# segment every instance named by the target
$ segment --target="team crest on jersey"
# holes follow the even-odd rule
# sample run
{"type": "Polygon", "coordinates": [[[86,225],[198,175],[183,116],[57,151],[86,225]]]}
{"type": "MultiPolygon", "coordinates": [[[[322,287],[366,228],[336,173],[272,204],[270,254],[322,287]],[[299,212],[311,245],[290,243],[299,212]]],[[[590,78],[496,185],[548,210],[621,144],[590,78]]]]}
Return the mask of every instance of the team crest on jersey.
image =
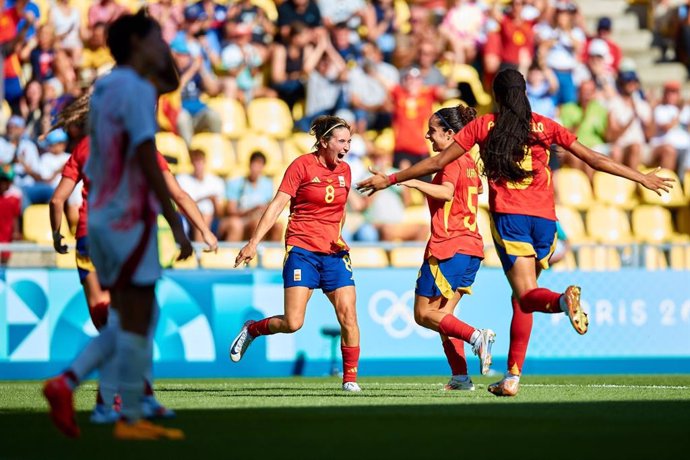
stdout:
{"type": "Polygon", "coordinates": [[[302,278],[301,273],[301,269],[294,269],[293,276],[293,281],[297,281],[295,282],[301,281],[302,278]]]}
{"type": "Polygon", "coordinates": [[[321,182],[318,177],[314,177],[311,181],[311,183],[319,183],[321,182]]]}
{"type": "Polygon", "coordinates": [[[346,186],[345,179],[343,176],[338,176],[339,185],[340,187],[344,187],[346,186]]]}

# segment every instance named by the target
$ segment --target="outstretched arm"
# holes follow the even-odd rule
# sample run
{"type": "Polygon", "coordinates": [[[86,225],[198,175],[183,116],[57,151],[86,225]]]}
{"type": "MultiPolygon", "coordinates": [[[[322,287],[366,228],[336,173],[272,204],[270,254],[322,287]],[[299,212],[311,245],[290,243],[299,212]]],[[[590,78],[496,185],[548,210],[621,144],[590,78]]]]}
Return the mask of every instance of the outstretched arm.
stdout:
{"type": "Polygon", "coordinates": [[[585,146],[576,140],[569,148],[570,152],[596,170],[605,172],[614,175],[625,178],[638,183],[647,188],[661,195],[661,191],[669,192],[673,185],[673,179],[660,177],[655,174],[660,168],[646,174],[640,172],[615,161],[610,158],[595,151],[585,146]]]}
{"type": "Polygon", "coordinates": [[[235,268],[242,263],[248,263],[256,256],[256,248],[259,242],[264,238],[266,234],[275,224],[280,214],[291,199],[290,195],[279,190],[262,215],[255,231],[249,241],[241,250],[235,260],[235,268]]]}
{"type": "Polygon", "coordinates": [[[218,245],[217,238],[210,230],[196,204],[189,194],[182,189],[172,173],[164,170],[163,175],[172,199],[176,203],[183,213],[200,233],[207,246],[206,251],[211,252],[217,251],[218,245]]]}
{"type": "Polygon", "coordinates": [[[61,226],[65,203],[76,187],[76,182],[69,178],[63,177],[54,191],[49,203],[50,219],[54,249],[59,253],[63,254],[67,254],[67,246],[62,244],[63,237],[61,233],[61,226]]]}
{"type": "Polygon", "coordinates": [[[379,190],[384,189],[395,183],[401,182],[425,176],[436,172],[440,170],[445,166],[467,152],[455,142],[453,143],[436,156],[427,158],[412,166],[389,176],[379,172],[373,176],[357,184],[357,189],[362,192],[369,192],[370,195],[379,190]]]}
{"type": "Polygon", "coordinates": [[[435,199],[445,201],[452,201],[454,194],[454,185],[450,182],[443,182],[441,185],[429,183],[417,179],[413,179],[399,184],[407,187],[416,189],[428,196],[435,199]]]}

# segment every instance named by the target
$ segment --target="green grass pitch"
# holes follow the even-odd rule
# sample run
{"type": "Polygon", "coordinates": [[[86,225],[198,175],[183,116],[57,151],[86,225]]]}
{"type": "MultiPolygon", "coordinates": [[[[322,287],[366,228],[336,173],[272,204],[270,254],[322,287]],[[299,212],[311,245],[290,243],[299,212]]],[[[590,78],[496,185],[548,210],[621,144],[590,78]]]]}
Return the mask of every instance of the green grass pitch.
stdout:
{"type": "Polygon", "coordinates": [[[76,400],[82,436],[79,440],[64,439],[48,421],[47,407],[40,393],[40,382],[0,382],[0,459],[135,459],[168,459],[189,458],[194,460],[263,458],[288,459],[372,459],[385,458],[446,459],[489,458],[528,459],[538,458],[563,459],[655,459],[688,458],[690,447],[690,376],[525,376],[516,398],[498,398],[485,391],[494,378],[475,378],[475,392],[442,392],[444,377],[362,378],[362,394],[344,394],[337,378],[192,380],[161,380],[156,383],[159,400],[178,411],[178,418],[165,424],[185,429],[187,440],[180,442],[114,442],[111,427],[90,425],[88,417],[94,398],[94,383],[88,383],[79,390],[76,400]]]}

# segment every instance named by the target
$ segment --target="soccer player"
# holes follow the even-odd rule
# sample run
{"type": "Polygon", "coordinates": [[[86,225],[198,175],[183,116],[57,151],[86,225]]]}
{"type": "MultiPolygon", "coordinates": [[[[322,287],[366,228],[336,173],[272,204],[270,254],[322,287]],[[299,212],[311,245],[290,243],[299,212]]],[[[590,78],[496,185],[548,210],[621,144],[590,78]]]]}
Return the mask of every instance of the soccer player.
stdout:
{"type": "MultiPolygon", "coordinates": [[[[124,15],[111,24],[108,36],[108,45],[117,65],[110,74],[96,82],[90,105],[89,126],[91,140],[90,157],[84,170],[91,184],[88,199],[89,215],[88,228],[90,256],[97,270],[99,285],[110,290],[112,310],[118,313],[110,317],[106,326],[94,342],[115,341],[114,361],[117,367],[117,386],[122,402],[120,419],[115,425],[114,436],[119,439],[181,439],[185,436],[181,430],[165,428],[143,420],[141,402],[144,395],[144,375],[146,371],[155,297],[154,289],[161,272],[158,256],[156,218],[159,207],[170,226],[176,242],[181,246],[179,259],[189,258],[192,248],[173,207],[163,175],[158,164],[155,144],[156,122],[155,107],[158,93],[175,86],[153,85],[148,77],[170,74],[170,51],[163,39],[158,24],[141,12],[135,15],[124,15]]],[[[45,385],[44,392],[51,406],[51,415],[55,424],[68,436],[79,436],[79,430],[74,419],[71,388],[56,384],[55,378],[45,385]]]]}
{"type": "Polygon", "coordinates": [[[533,312],[554,313],[566,312],[575,330],[580,334],[587,333],[588,319],[580,304],[580,287],[570,286],[562,294],[538,287],[537,279],[542,269],[547,267],[556,234],[556,222],[553,186],[548,165],[549,149],[552,144],[558,144],[595,169],[626,178],[658,193],[669,190],[672,185],[670,180],[658,176],[653,172],[645,174],[620,164],[582,145],[574,135],[552,120],[532,112],[527,97],[524,77],[517,71],[508,68],[497,75],[493,87],[499,113],[485,115],[468,124],[455,137],[455,141],[440,154],[390,176],[378,174],[358,184],[360,190],[373,192],[403,181],[433,173],[459,158],[478,143],[490,189],[489,199],[492,216],[492,233],[505,272],[512,289],[513,318],[511,324],[507,374],[503,379],[489,386],[489,391],[498,396],[513,396],[517,394],[524,360],[531,331],[533,312]]]}
{"type": "Polygon", "coordinates": [[[262,216],[252,237],[236,257],[235,266],[251,261],[255,257],[257,245],[274,225],[281,211],[290,203],[290,216],[286,233],[286,257],[283,270],[284,294],[284,314],[245,323],[230,347],[230,359],[235,362],[239,361],[252,341],[258,336],[279,333],[293,333],[302,327],[307,304],[315,288],[321,288],[333,305],[341,328],[341,348],[343,359],[343,390],[351,392],[362,391],[357,383],[359,353],[359,329],[356,316],[356,295],[348,245],[342,240],[340,232],[345,216],[345,207],[351,184],[350,166],[342,160],[350,149],[351,128],[343,119],[332,116],[321,116],[312,121],[311,132],[316,137],[315,152],[300,156],[289,165],[277,193],[262,216]]]}
{"type": "MultiPolygon", "coordinates": [[[[454,309],[465,293],[471,294],[471,288],[483,257],[483,242],[477,228],[477,216],[478,196],[482,187],[477,167],[471,155],[464,155],[446,166],[436,174],[430,184],[415,178],[400,184],[417,189],[426,195],[431,215],[431,235],[425,251],[425,256],[416,285],[414,310],[415,320],[421,326],[439,332],[445,353],[453,375],[445,386],[446,390],[475,390],[474,384],[469,376],[464,350],[464,342],[469,343],[480,360],[480,374],[487,375],[491,364],[491,347],[496,335],[491,329],[476,329],[454,316],[454,309]]],[[[431,142],[433,151],[440,152],[453,142],[453,137],[466,124],[475,118],[476,112],[473,108],[459,106],[440,109],[429,118],[426,138],[431,142]]]]}
{"type": "MultiPolygon", "coordinates": [[[[90,181],[84,175],[84,166],[89,156],[90,138],[86,136],[79,140],[62,172],[62,177],[50,201],[50,216],[54,249],[61,254],[67,254],[67,247],[62,244],[61,224],[65,204],[79,182],[83,180],[82,199],[77,226],[76,260],[80,281],[83,287],[92,321],[97,330],[102,330],[107,321],[110,302],[110,295],[108,291],[101,288],[88,252],[87,219],[87,200],[90,181]]],[[[114,361],[107,359],[112,355],[113,349],[104,349],[95,342],[91,342],[91,346],[87,347],[60,377],[69,379],[74,387],[93,370],[93,366],[100,365],[100,380],[97,402],[91,416],[91,421],[95,423],[114,423],[120,415],[112,408],[113,397],[117,390],[114,380],[114,361]]],[[[157,158],[167,186],[173,199],[183,212],[200,232],[207,246],[207,251],[215,251],[217,247],[217,239],[206,225],[194,201],[186,192],[181,189],[163,157],[158,153],[157,158]]],[[[58,117],[58,125],[73,132],[84,132],[90,96],[86,94],[65,108],[58,117]]],[[[174,412],[161,405],[154,396],[152,387],[153,341],[148,351],[150,360],[145,377],[145,396],[142,402],[142,410],[145,418],[174,418],[174,412]]],[[[157,307],[154,314],[158,313],[157,307]]]]}

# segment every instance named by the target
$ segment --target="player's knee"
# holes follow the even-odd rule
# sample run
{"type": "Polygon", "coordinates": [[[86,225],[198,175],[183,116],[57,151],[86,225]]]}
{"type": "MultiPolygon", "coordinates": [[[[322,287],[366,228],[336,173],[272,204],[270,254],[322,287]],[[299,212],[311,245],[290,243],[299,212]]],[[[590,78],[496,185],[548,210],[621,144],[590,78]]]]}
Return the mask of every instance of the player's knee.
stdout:
{"type": "Polygon", "coordinates": [[[285,321],[286,332],[289,333],[293,333],[297,331],[301,328],[303,324],[303,320],[286,318],[285,321]]]}

